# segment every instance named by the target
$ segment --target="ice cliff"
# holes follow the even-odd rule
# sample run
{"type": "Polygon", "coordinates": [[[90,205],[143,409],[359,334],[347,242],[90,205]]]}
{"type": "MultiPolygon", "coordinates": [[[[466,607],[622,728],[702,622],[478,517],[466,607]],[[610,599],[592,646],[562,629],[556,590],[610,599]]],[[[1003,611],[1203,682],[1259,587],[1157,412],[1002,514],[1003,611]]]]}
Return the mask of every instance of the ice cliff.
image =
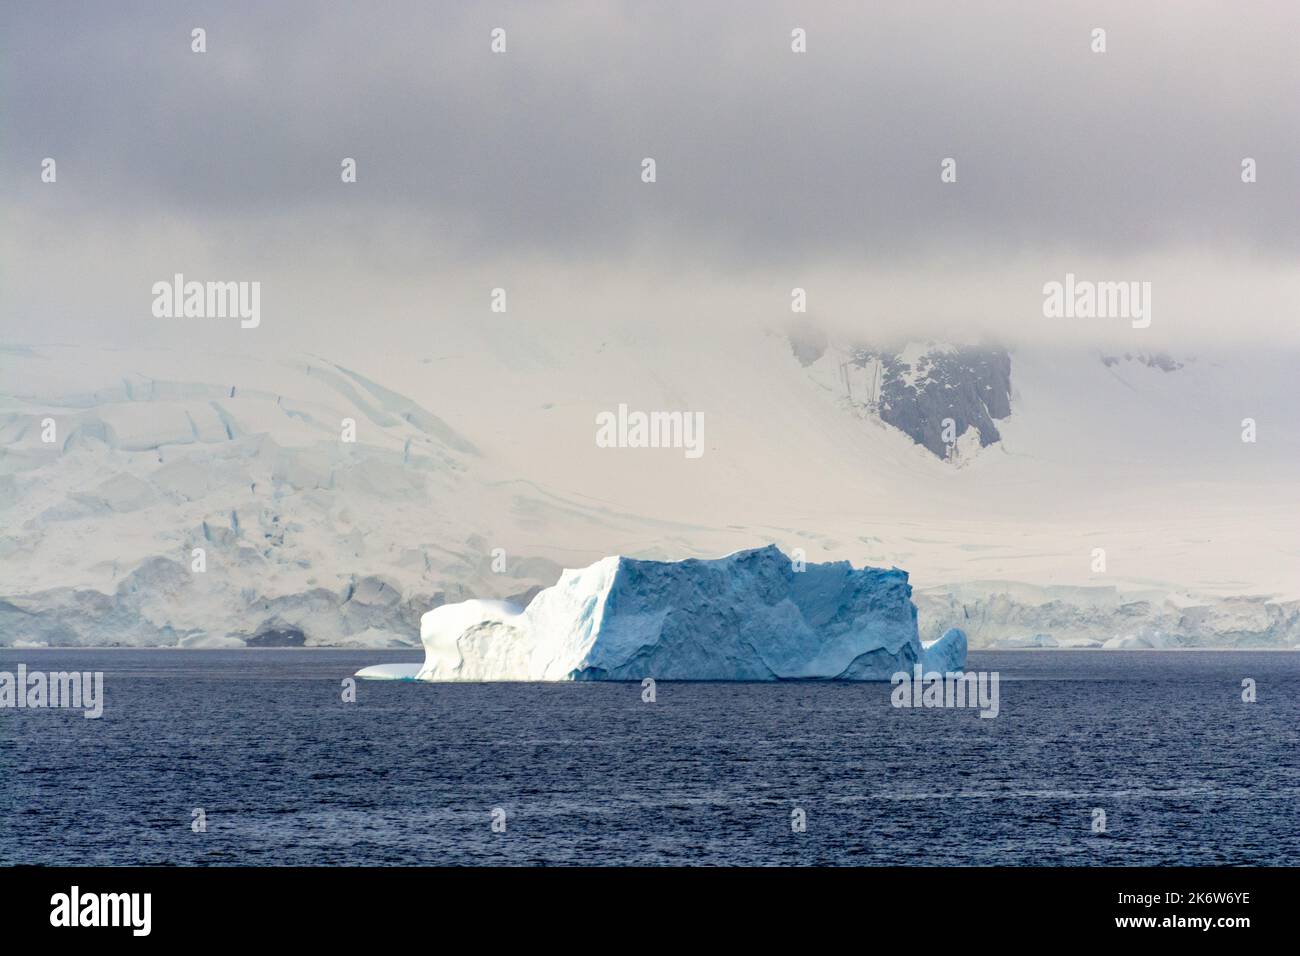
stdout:
{"type": "Polygon", "coordinates": [[[883,679],[918,662],[939,671],[961,669],[966,657],[966,635],[953,628],[936,641],[921,644],[906,571],[851,567],[848,562],[808,564],[801,570],[774,545],[710,560],[654,561],[610,556],[580,570],[565,570],[557,584],[538,593],[526,608],[496,601],[470,601],[440,606],[422,616],[421,636],[427,658],[422,667],[380,666],[358,672],[362,677],[492,681],[637,680],[647,677],[671,680],[883,679]]]}

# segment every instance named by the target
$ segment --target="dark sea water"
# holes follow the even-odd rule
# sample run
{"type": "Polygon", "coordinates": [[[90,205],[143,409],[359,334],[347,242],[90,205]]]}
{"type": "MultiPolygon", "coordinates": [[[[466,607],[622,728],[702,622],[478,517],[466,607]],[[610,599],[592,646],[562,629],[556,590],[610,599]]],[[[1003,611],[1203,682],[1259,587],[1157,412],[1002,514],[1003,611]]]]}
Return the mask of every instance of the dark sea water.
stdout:
{"type": "Polygon", "coordinates": [[[0,864],[1147,864],[1300,864],[1300,652],[973,652],[967,669],[1000,672],[1000,717],[981,720],[973,710],[895,710],[885,683],[659,684],[655,703],[643,703],[640,684],[439,685],[359,681],[357,703],[341,702],[341,680],[368,663],[420,660],[421,652],[306,650],[0,650],[0,670],[103,670],[106,711],[98,721],[67,710],[0,710],[0,864]],[[1257,681],[1258,702],[1242,703],[1241,681],[1257,681]],[[1106,811],[1107,833],[1092,833],[1094,807],[1106,811]],[[795,807],[807,813],[807,832],[791,832],[795,807]],[[206,812],[207,832],[191,832],[193,809],[206,812]],[[505,809],[506,832],[492,832],[492,809],[505,809]]]}

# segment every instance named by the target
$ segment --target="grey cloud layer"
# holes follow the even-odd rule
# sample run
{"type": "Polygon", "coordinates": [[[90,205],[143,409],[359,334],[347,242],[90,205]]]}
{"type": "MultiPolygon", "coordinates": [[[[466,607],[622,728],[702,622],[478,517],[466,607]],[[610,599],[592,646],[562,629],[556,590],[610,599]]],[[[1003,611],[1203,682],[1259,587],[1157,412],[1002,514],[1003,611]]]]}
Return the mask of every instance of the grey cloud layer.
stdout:
{"type": "Polygon", "coordinates": [[[732,3],[524,4],[10,4],[3,13],[5,128],[1,161],[12,204],[26,211],[45,201],[34,173],[44,155],[58,157],[66,220],[147,224],[162,217],[199,223],[338,221],[381,242],[391,221],[468,259],[537,253],[617,258],[650,241],[676,253],[760,266],[825,257],[876,261],[970,246],[993,258],[1043,247],[1111,257],[1193,247],[1285,261],[1300,249],[1300,72],[1295,55],[1300,7],[1292,3],[1043,4],[1038,3],[872,5],[732,3]],[[1260,183],[1244,188],[1237,175],[1243,155],[1258,159],[1260,183]],[[660,181],[647,188],[638,179],[641,157],[656,157],[660,181]],[[1108,29],[1109,53],[1092,55],[1087,36],[1094,25],[1108,29]],[[360,183],[341,188],[339,159],[359,160],[360,183]],[[489,29],[508,29],[509,54],[488,53],[489,29]],[[938,184],[939,161],[958,159],[959,185],[938,184]],[[206,27],[210,53],[189,53],[189,29],[206,27]],[[807,28],[809,53],[791,54],[788,31],[807,28]]]}

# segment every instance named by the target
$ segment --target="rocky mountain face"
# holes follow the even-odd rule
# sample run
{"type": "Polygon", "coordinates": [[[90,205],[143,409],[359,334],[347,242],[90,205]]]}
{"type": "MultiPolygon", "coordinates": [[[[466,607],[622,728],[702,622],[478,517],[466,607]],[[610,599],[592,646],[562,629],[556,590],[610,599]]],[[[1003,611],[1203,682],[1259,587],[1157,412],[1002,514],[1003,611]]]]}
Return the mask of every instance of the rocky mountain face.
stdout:
{"type": "Polygon", "coordinates": [[[1108,367],[1114,367],[1119,365],[1123,362],[1138,362],[1148,367],[1167,372],[1173,372],[1184,368],[1184,363],[1165,353],[1125,353],[1121,355],[1102,355],[1101,362],[1108,367]]]}
{"type": "Polygon", "coordinates": [[[806,328],[790,333],[791,348],[798,361],[839,393],[844,403],[899,430],[940,459],[959,462],[963,454],[995,444],[1001,438],[996,422],[1011,415],[1011,356],[1007,350],[991,346],[959,346],[934,342],[914,343],[891,349],[855,344],[835,346],[822,334],[806,328]]]}
{"type": "Polygon", "coordinates": [[[884,422],[899,429],[940,458],[952,458],[955,442],[973,428],[977,434],[979,447],[987,447],[1001,439],[995,421],[1011,415],[1011,357],[1005,350],[993,348],[938,346],[892,353],[859,351],[853,361],[861,367],[875,361],[880,367],[879,415],[884,422]]]}

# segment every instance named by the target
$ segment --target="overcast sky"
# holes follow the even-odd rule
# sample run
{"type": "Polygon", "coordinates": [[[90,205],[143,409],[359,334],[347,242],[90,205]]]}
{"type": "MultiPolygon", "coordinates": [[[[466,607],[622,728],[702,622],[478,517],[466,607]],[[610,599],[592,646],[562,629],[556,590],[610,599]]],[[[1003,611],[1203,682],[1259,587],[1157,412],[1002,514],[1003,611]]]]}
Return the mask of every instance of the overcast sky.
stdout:
{"type": "Polygon", "coordinates": [[[0,172],[4,187],[0,306],[4,342],[88,340],[128,344],[182,335],[201,342],[342,345],[363,318],[369,334],[396,348],[417,323],[463,322],[484,312],[490,287],[508,287],[512,309],[536,323],[780,320],[793,285],[808,287],[812,314],[842,326],[1034,339],[1093,333],[1043,319],[1041,285],[1072,270],[1086,278],[1153,281],[1154,323],[1133,343],[1197,343],[1205,339],[1300,341],[1300,5],[1294,2],[994,3],[694,3],[6,3],[0,15],[0,172]],[[198,279],[262,280],[263,328],[162,326],[150,313],[150,285],[179,271],[198,279]],[[357,158],[358,183],[340,182],[341,158],[357,158]],[[939,182],[943,158],[957,159],[957,184],[939,182]],[[206,28],[208,52],[191,53],[191,28],[206,28]],[[508,53],[491,53],[491,28],[506,29],[508,53]],[[1258,183],[1241,183],[1242,158],[1258,161],[1258,183]],[[41,183],[41,160],[57,159],[58,183],[41,183]],[[790,52],[792,28],[807,30],[807,54],[790,52]],[[641,159],[656,159],[658,182],[641,183],[641,159]],[[1107,53],[1090,50],[1092,28],[1106,28],[1107,53]]]}

